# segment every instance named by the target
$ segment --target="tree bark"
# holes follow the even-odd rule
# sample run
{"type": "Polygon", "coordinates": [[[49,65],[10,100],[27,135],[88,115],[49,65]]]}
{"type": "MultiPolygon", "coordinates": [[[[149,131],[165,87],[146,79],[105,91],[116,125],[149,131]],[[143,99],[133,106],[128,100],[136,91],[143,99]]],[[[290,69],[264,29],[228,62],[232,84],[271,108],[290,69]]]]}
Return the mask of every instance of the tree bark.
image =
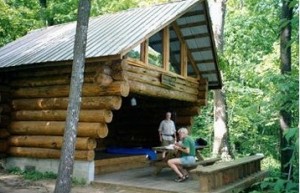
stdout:
{"type": "Polygon", "coordinates": [[[69,98],[68,111],[66,121],[66,128],[64,134],[64,141],[61,153],[61,160],[59,166],[58,172],[58,176],[56,182],[54,193],[67,193],[71,192],[71,179],[73,171],[74,160],[75,144],[76,144],[77,128],[80,110],[80,105],[82,86],[84,78],[85,50],[86,52],[87,37],[89,18],[91,4],[90,0],[80,0],[78,7],[78,14],[76,32],[74,46],[74,56],[73,61],[71,81],[69,98]]]}
{"type": "MultiPolygon", "coordinates": [[[[291,0],[282,0],[282,13],[281,20],[285,22],[286,21],[288,21],[287,25],[286,25],[281,28],[280,39],[280,49],[281,69],[281,73],[284,75],[289,75],[291,71],[291,47],[289,44],[291,40],[291,33],[292,29],[291,22],[293,15],[293,9],[288,5],[293,1],[291,0]]],[[[287,177],[289,173],[290,164],[288,164],[292,156],[292,150],[288,148],[288,143],[289,143],[283,135],[290,127],[292,118],[291,114],[288,110],[284,109],[281,109],[279,113],[280,115],[279,121],[280,121],[280,138],[281,160],[281,172],[284,177],[287,177]]],[[[289,102],[288,100],[287,98],[287,102],[289,102]]]]}
{"type": "MultiPolygon", "coordinates": [[[[220,156],[221,154],[222,159],[231,159],[234,157],[232,153],[231,149],[229,145],[229,131],[227,127],[226,101],[224,88],[222,89],[218,89],[214,91],[214,131],[213,148],[212,152],[213,156],[220,156]]],[[[226,4],[227,0],[210,0],[210,10],[212,19],[214,35],[214,38],[218,52],[221,53],[223,52],[224,44],[224,29],[226,9],[226,4]]]]}

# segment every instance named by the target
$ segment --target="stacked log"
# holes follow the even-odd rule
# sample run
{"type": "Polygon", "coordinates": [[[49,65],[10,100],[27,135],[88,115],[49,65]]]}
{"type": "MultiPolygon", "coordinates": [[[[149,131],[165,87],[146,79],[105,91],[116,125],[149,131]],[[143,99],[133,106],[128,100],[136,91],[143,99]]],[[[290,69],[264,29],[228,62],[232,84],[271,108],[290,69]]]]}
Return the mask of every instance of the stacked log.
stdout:
{"type": "MultiPolygon", "coordinates": [[[[35,69],[34,73],[31,69],[14,72],[13,80],[10,84],[12,88],[11,97],[12,95],[12,110],[11,117],[12,121],[9,126],[9,130],[11,134],[9,141],[10,147],[8,153],[13,156],[41,158],[59,158],[62,145],[65,126],[65,121],[67,114],[68,100],[72,66],[63,66],[61,67],[50,67],[35,69]]],[[[114,79],[114,72],[111,67],[113,62],[103,63],[92,63],[86,64],[85,70],[85,74],[81,99],[81,106],[77,134],[77,140],[75,150],[75,159],[80,160],[93,160],[95,156],[96,140],[100,138],[105,138],[108,134],[108,129],[107,124],[111,122],[113,118],[112,110],[117,110],[121,107],[122,97],[126,97],[129,93],[129,85],[125,79],[121,79],[119,71],[115,74],[118,74],[118,79],[114,79]]]]}
{"type": "Polygon", "coordinates": [[[158,68],[153,67],[149,65],[144,65],[137,62],[133,60],[128,59],[127,61],[122,63],[122,67],[128,75],[129,82],[130,86],[130,91],[137,94],[145,95],[155,97],[159,97],[169,99],[191,102],[201,105],[206,98],[207,89],[205,84],[199,84],[198,80],[187,78],[183,78],[180,76],[173,73],[172,74],[164,72],[158,68]],[[163,74],[164,74],[175,79],[173,81],[174,86],[163,85],[161,79],[163,74]]]}
{"type": "Polygon", "coordinates": [[[10,122],[10,113],[11,109],[9,103],[10,105],[10,89],[6,82],[7,81],[1,80],[0,85],[0,158],[6,157],[8,148],[9,148],[9,145],[7,140],[10,135],[8,131],[8,126],[10,122]]]}

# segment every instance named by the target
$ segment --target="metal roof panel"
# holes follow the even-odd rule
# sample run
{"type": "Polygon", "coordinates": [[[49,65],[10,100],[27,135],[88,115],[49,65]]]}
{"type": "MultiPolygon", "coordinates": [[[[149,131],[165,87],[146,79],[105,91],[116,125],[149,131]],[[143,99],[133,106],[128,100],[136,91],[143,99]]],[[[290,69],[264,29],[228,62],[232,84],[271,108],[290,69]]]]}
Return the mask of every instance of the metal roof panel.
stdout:
{"type": "MultiPolygon", "coordinates": [[[[145,39],[149,38],[174,21],[177,23],[184,38],[190,36],[185,41],[189,49],[196,49],[192,53],[194,60],[202,59],[212,59],[216,60],[214,52],[213,37],[209,30],[209,21],[206,21],[209,16],[207,5],[205,1],[193,0],[185,0],[158,5],[150,7],[132,9],[111,14],[90,18],[87,39],[86,58],[91,58],[115,55],[123,55],[140,44],[145,39]],[[202,51],[196,51],[210,46],[212,50],[202,51]],[[207,33],[210,37],[202,37],[197,35],[207,33]]],[[[74,41],[76,29],[76,22],[67,23],[44,28],[32,31],[23,37],[0,48],[0,68],[13,67],[24,65],[63,61],[68,61],[72,60],[73,56],[74,41]]],[[[172,42],[170,50],[179,50],[180,46],[179,42],[172,42]]],[[[221,81],[216,62],[214,65],[214,70],[220,86],[221,81]]],[[[152,41],[162,39],[158,36],[153,36],[152,41]]],[[[171,38],[176,37],[174,31],[171,30],[171,38]]],[[[215,80],[211,76],[207,76],[209,81],[215,80]]],[[[209,69],[205,68],[200,65],[199,70],[209,69]]],[[[154,45],[159,50],[159,45],[154,45]]]]}

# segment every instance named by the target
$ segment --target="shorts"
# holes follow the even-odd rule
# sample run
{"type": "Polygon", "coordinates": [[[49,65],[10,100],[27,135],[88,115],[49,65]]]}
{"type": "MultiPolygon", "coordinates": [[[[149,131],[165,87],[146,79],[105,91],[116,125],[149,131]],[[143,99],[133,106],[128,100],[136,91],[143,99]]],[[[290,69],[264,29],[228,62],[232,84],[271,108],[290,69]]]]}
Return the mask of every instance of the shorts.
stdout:
{"type": "Polygon", "coordinates": [[[187,165],[194,164],[196,161],[194,156],[184,156],[180,158],[180,161],[182,165],[187,165]]]}
{"type": "Polygon", "coordinates": [[[162,140],[162,144],[160,145],[164,146],[167,146],[171,144],[174,144],[175,140],[174,139],[172,140],[162,140]]]}

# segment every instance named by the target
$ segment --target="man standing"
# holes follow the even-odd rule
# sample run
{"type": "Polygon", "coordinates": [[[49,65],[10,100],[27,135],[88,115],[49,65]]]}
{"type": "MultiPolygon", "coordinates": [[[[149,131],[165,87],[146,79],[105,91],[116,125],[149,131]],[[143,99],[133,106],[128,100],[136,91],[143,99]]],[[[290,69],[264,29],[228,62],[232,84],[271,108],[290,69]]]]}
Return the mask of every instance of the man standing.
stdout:
{"type": "MultiPolygon", "coordinates": [[[[159,138],[162,146],[166,146],[172,144],[174,144],[176,141],[176,130],[174,122],[171,119],[171,112],[167,112],[166,114],[166,118],[162,121],[161,122],[159,126],[158,133],[159,131],[159,138]]],[[[163,159],[165,156],[166,152],[164,151],[162,155],[163,159]]]]}

